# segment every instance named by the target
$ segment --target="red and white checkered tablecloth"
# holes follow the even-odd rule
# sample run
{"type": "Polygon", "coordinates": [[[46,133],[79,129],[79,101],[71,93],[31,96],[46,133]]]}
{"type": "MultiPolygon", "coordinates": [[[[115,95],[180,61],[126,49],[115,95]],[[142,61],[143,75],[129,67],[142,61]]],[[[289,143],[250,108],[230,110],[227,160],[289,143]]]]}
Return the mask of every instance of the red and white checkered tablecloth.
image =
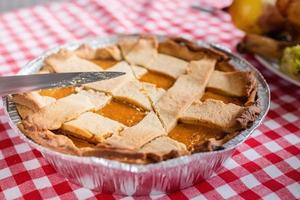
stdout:
{"type": "MultiPolygon", "coordinates": [[[[203,1],[188,1],[178,0],[174,1],[162,0],[114,0],[108,1],[78,0],[74,1],[60,2],[14,11],[0,15],[0,75],[14,74],[29,61],[42,53],[49,48],[72,40],[99,35],[103,36],[116,33],[127,33],[146,32],[160,34],[171,34],[193,39],[204,40],[223,44],[233,49],[243,34],[232,25],[230,18],[227,14],[219,13],[214,16],[192,9],[193,3],[208,4],[221,7],[230,4],[230,0],[203,1]]],[[[248,58],[263,74],[267,80],[271,89],[272,95],[271,109],[263,124],[258,128],[246,142],[237,149],[232,158],[227,161],[222,169],[208,180],[187,189],[166,195],[142,197],[146,199],[243,199],[300,199],[300,89],[281,79],[264,68],[249,56],[248,58]]],[[[29,199],[51,198],[58,199],[92,199],[96,198],[111,199],[126,198],[120,196],[97,193],[73,184],[58,174],[45,160],[38,151],[31,148],[18,137],[8,124],[8,120],[0,106],[0,199],[24,198],[29,199]]]]}

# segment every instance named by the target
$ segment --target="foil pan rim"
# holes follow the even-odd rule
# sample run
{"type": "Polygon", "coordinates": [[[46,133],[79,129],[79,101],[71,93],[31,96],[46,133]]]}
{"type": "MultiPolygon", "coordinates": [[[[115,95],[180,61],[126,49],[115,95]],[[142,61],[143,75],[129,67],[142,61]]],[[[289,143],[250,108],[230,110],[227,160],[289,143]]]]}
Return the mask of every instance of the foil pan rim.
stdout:
{"type": "MultiPolygon", "coordinates": [[[[16,109],[11,107],[12,102],[10,101],[8,96],[2,97],[6,116],[8,117],[10,126],[17,131],[20,137],[34,148],[38,150],[43,154],[49,154],[63,158],[71,161],[75,161],[79,163],[97,165],[135,173],[140,173],[157,169],[164,169],[187,164],[191,161],[205,155],[208,156],[214,156],[236,148],[247,139],[256,128],[261,124],[269,109],[270,105],[270,90],[266,81],[259,71],[243,58],[231,52],[227,47],[217,44],[209,43],[201,41],[195,41],[198,45],[206,47],[212,47],[230,56],[233,61],[240,63],[248,69],[254,71],[258,80],[258,93],[260,106],[262,111],[251,127],[241,132],[225,144],[224,145],[225,149],[211,152],[201,152],[164,161],[157,163],[153,163],[144,165],[124,163],[118,161],[95,157],[82,157],[64,154],[52,150],[42,146],[34,142],[28,138],[17,128],[15,120],[12,120],[12,116],[16,116],[16,109]]],[[[110,36],[89,38],[69,43],[51,48],[35,59],[29,62],[22,68],[18,74],[29,74],[39,69],[44,59],[49,55],[56,52],[61,48],[74,49],[83,44],[87,44],[93,47],[107,46],[116,42],[118,38],[125,36],[128,37],[136,37],[141,34],[131,34],[129,35],[116,35],[110,36]]],[[[158,39],[162,39],[169,36],[157,35],[158,39]]],[[[241,70],[245,70],[243,67],[241,70]]]]}

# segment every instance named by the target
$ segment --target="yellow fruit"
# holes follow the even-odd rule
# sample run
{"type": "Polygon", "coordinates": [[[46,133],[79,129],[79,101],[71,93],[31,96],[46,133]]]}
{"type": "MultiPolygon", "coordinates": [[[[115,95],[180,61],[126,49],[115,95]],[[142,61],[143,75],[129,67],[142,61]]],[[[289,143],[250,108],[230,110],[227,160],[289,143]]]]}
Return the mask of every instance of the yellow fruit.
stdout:
{"type": "Polygon", "coordinates": [[[232,4],[229,9],[229,14],[231,15],[233,23],[235,24],[235,26],[244,31],[247,33],[249,33],[259,34],[263,31],[259,28],[259,26],[257,22],[259,18],[262,14],[263,8],[263,0],[234,0],[232,4]]]}

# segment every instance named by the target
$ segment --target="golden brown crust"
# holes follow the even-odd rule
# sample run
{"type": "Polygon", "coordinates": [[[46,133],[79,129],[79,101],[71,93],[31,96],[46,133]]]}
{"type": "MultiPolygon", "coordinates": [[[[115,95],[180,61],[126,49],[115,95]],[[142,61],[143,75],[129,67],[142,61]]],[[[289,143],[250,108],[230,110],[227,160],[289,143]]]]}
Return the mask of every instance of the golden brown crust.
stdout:
{"type": "Polygon", "coordinates": [[[215,59],[218,61],[224,61],[229,60],[229,57],[225,54],[221,52],[211,48],[207,48],[201,47],[190,41],[183,38],[176,37],[178,38],[171,38],[167,39],[159,44],[159,48],[158,49],[159,53],[162,53],[177,57],[183,59],[187,61],[197,60],[205,58],[210,58],[215,59]]]}
{"type": "Polygon", "coordinates": [[[181,155],[178,151],[174,150],[169,151],[171,152],[162,155],[153,153],[146,153],[146,158],[151,162],[159,162],[170,159],[175,158],[181,156],[181,155]]]}
{"type": "Polygon", "coordinates": [[[259,114],[261,110],[260,109],[257,105],[251,105],[253,106],[246,107],[244,110],[236,120],[240,125],[242,130],[247,128],[255,121],[259,114]]]}
{"type": "Polygon", "coordinates": [[[80,151],[74,144],[71,139],[63,135],[57,135],[52,132],[48,130],[39,130],[33,127],[29,128],[25,128],[22,124],[19,124],[18,127],[24,134],[35,142],[43,146],[59,152],[74,155],[81,155],[80,151]]]}
{"type": "Polygon", "coordinates": [[[201,143],[195,144],[192,146],[190,150],[192,153],[205,152],[219,150],[223,149],[222,148],[222,146],[224,143],[222,139],[220,140],[216,140],[214,138],[206,140],[201,143]]]}
{"type": "Polygon", "coordinates": [[[99,143],[96,147],[92,148],[82,148],[81,151],[82,156],[92,156],[99,157],[112,160],[117,160],[122,162],[139,164],[143,164],[147,162],[146,159],[146,154],[139,152],[138,152],[124,148],[118,148],[105,144],[101,144],[99,143]]]}
{"type": "Polygon", "coordinates": [[[100,143],[93,147],[84,147],[80,148],[76,147],[71,139],[64,135],[58,135],[48,130],[38,130],[34,128],[25,129],[23,125],[19,123],[18,127],[26,136],[42,146],[52,149],[52,150],[67,154],[81,156],[92,156],[97,157],[129,163],[141,164],[145,164],[151,162],[157,162],[177,157],[183,155],[174,149],[168,153],[164,154],[146,153],[140,152],[124,148],[119,148],[111,146],[107,144],[100,143]]]}
{"type": "Polygon", "coordinates": [[[254,72],[248,72],[246,75],[246,82],[245,86],[246,90],[246,95],[247,97],[251,96],[251,94],[256,87],[257,89],[257,83],[254,72]]]}
{"type": "Polygon", "coordinates": [[[187,149],[186,145],[171,138],[167,136],[163,136],[155,138],[148,143],[143,146],[139,151],[147,154],[149,158],[154,160],[159,161],[167,159],[173,156],[177,156],[188,155],[189,153],[187,149]]]}
{"type": "Polygon", "coordinates": [[[257,101],[257,89],[258,91],[257,87],[255,87],[250,94],[250,97],[249,95],[248,99],[244,105],[246,106],[250,106],[256,103],[257,101]]]}
{"type": "Polygon", "coordinates": [[[26,107],[36,111],[40,109],[41,107],[42,106],[33,99],[31,94],[29,93],[24,93],[22,94],[13,94],[12,97],[12,101],[16,103],[17,104],[21,105],[26,106],[26,107]]]}
{"type": "Polygon", "coordinates": [[[32,92],[19,94],[13,94],[12,96],[12,100],[16,103],[25,106],[30,109],[34,111],[37,111],[43,107],[55,101],[55,98],[43,96],[42,96],[37,92],[36,91],[32,92]]]}
{"type": "Polygon", "coordinates": [[[68,137],[64,135],[58,135],[48,130],[38,130],[34,128],[27,129],[26,130],[22,124],[19,124],[18,127],[25,135],[36,143],[40,145],[59,152],[66,154],[81,156],[92,156],[121,161],[123,162],[141,164],[146,163],[146,154],[126,149],[117,148],[104,144],[99,144],[94,147],[86,147],[80,148],[76,147],[72,140],[68,137]]]}
{"type": "Polygon", "coordinates": [[[100,143],[94,148],[82,148],[81,150],[82,152],[82,156],[92,156],[104,158],[114,160],[116,160],[128,163],[143,164],[154,162],[158,162],[178,157],[183,155],[187,155],[188,153],[187,151],[177,150],[171,150],[168,152],[161,153],[145,152],[139,152],[124,148],[113,147],[113,146],[106,144],[100,143]]]}
{"type": "Polygon", "coordinates": [[[229,61],[220,61],[218,62],[217,62],[215,70],[226,72],[230,72],[237,71],[234,66],[229,63],[229,61]]]}
{"type": "Polygon", "coordinates": [[[257,91],[258,87],[256,78],[254,74],[254,72],[250,72],[248,77],[247,80],[246,86],[247,96],[247,100],[245,104],[245,106],[249,106],[253,105],[256,101],[257,91]]]}
{"type": "Polygon", "coordinates": [[[33,114],[34,112],[35,111],[31,109],[26,106],[20,104],[16,104],[16,108],[18,112],[22,119],[24,119],[28,116],[33,114]]]}

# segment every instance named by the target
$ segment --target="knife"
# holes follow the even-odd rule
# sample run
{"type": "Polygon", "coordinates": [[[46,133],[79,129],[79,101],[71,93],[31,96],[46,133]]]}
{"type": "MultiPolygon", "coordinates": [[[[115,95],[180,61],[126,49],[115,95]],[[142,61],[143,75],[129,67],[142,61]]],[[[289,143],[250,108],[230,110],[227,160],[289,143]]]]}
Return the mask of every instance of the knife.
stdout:
{"type": "Polygon", "coordinates": [[[82,72],[62,73],[42,74],[24,75],[8,76],[0,77],[0,96],[4,96],[10,94],[21,93],[41,89],[57,87],[65,87],[70,85],[74,86],[78,86],[84,84],[97,81],[105,80],[117,77],[126,74],[123,72],[112,72],[107,71],[103,72],[82,72]]]}

